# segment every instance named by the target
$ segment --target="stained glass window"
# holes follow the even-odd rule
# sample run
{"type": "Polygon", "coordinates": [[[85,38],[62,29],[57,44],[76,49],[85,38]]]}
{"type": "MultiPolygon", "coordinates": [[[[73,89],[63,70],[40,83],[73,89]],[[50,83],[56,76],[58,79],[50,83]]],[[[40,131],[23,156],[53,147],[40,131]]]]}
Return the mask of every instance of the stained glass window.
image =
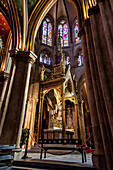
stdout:
{"type": "Polygon", "coordinates": [[[42,35],[42,43],[44,44],[48,44],[46,45],[52,46],[52,26],[49,19],[47,17],[43,22],[42,35]]]}
{"type": "Polygon", "coordinates": [[[51,65],[51,60],[49,56],[48,58],[48,55],[44,52],[43,51],[40,55],[40,62],[48,65],[51,65]]]}
{"type": "Polygon", "coordinates": [[[47,40],[47,22],[45,21],[44,20],[43,25],[42,38],[42,43],[46,44],[47,40]]]}
{"type": "Polygon", "coordinates": [[[52,46],[52,26],[50,22],[48,25],[48,35],[47,44],[51,46],[52,46]]]}
{"type": "Polygon", "coordinates": [[[43,54],[40,54],[40,62],[44,63],[43,62],[43,54]]]}
{"type": "Polygon", "coordinates": [[[63,24],[65,23],[61,21],[61,23],[58,27],[58,35],[60,31],[61,42],[61,46],[64,47],[68,46],[68,28],[67,24],[63,24]]]}
{"type": "MultiPolygon", "coordinates": [[[[58,28],[58,34],[60,33],[61,42],[61,46],[63,46],[63,29],[62,25],[59,25],[58,28]]],[[[59,36],[60,35],[58,35],[58,36],[59,36]]]]}
{"type": "Polygon", "coordinates": [[[47,63],[47,59],[45,55],[44,57],[44,63],[46,64],[47,63]]]}
{"type": "Polygon", "coordinates": [[[81,51],[78,55],[77,60],[77,65],[78,67],[83,65],[83,57],[81,53],[81,51]]]}
{"type": "Polygon", "coordinates": [[[64,46],[68,46],[68,28],[66,23],[63,27],[63,34],[64,46]]]}
{"type": "Polygon", "coordinates": [[[74,30],[75,43],[77,43],[81,42],[79,35],[78,37],[79,30],[78,25],[78,21],[76,19],[74,30]]]}
{"type": "Polygon", "coordinates": [[[50,58],[48,58],[48,59],[48,63],[50,66],[51,62],[50,58]]]}

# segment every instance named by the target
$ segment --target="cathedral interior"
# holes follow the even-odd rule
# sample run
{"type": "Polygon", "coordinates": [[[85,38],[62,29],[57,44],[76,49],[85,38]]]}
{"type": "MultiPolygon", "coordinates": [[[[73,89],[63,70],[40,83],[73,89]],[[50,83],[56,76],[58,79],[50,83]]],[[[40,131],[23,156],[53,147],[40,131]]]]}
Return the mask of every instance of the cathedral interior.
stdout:
{"type": "Polygon", "coordinates": [[[38,143],[38,140],[46,137],[49,139],[81,139],[83,144],[85,143],[93,149],[92,158],[93,166],[102,170],[112,170],[113,160],[113,74],[113,4],[112,0],[18,0],[1,0],[0,3],[0,145],[16,145],[15,152],[15,158],[18,159],[22,150],[20,145],[22,132],[23,129],[29,129],[30,137],[29,135],[28,149],[34,146],[32,138],[38,143]]]}

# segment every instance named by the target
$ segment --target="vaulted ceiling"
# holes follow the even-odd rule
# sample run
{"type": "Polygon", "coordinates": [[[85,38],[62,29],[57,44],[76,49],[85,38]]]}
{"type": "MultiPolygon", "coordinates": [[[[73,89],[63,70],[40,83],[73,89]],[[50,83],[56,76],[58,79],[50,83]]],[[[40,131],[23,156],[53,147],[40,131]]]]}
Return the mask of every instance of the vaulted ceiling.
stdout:
{"type": "MultiPolygon", "coordinates": [[[[4,8],[3,10],[6,14],[7,12],[7,22],[4,16],[2,14],[2,9],[1,7],[0,19],[0,34],[5,45],[7,38],[8,34],[10,30],[11,24],[13,21],[11,17],[12,17],[12,14],[14,15],[14,17],[13,17],[16,21],[18,25],[18,31],[20,34],[20,27],[21,29],[21,34],[23,35],[19,36],[22,37],[24,35],[25,37],[25,32],[23,32],[23,23],[27,22],[27,19],[29,20],[30,17],[33,11],[33,10],[36,6],[37,3],[39,7],[37,8],[40,8],[40,4],[43,6],[42,4],[44,3],[45,5],[45,0],[11,0],[12,1],[5,0],[1,0],[0,3],[0,4],[4,5],[2,7],[4,8]],[[13,3],[13,5],[14,3],[13,8],[15,8],[15,12],[14,13],[11,14],[11,7],[8,5],[13,3]],[[24,20],[23,11],[23,9],[25,13],[24,14],[28,18],[24,20]],[[24,9],[23,8],[24,5],[24,9]],[[10,24],[10,26],[8,25],[10,24]]],[[[57,0],[57,1],[53,6],[48,13],[54,20],[56,16],[58,21],[61,17],[67,18],[68,22],[70,21],[69,25],[73,22],[75,17],[76,17],[76,10],[74,6],[70,1],[71,0],[57,0]]],[[[26,24],[27,25],[25,29],[27,33],[27,29],[28,25],[26,24]]],[[[46,4],[47,3],[49,2],[46,0],[46,4]]],[[[20,39],[21,38],[18,38],[18,42],[20,39]]],[[[17,34],[16,37],[19,37],[17,34]]],[[[14,25],[13,28],[15,27],[14,25]]],[[[40,9],[39,11],[41,11],[40,9]]],[[[31,18],[33,18],[34,16],[31,18]]]]}
{"type": "Polygon", "coordinates": [[[76,12],[76,10],[73,4],[72,3],[71,4],[69,0],[65,0],[65,4],[63,0],[58,0],[58,3],[57,1],[53,7],[52,7],[48,13],[55,21],[55,17],[57,17],[57,21],[58,20],[63,17],[66,18],[70,17],[69,18],[69,21],[72,23],[77,15],[76,12]]]}
{"type": "Polygon", "coordinates": [[[3,44],[5,45],[7,38],[10,28],[5,18],[1,12],[0,13],[0,35],[2,38],[3,44]]]}

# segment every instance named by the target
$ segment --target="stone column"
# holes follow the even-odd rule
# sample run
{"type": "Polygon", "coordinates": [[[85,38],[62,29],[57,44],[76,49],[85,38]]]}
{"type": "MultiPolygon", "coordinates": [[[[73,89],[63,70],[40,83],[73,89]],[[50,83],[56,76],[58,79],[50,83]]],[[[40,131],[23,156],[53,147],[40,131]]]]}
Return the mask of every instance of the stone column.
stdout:
{"type": "Polygon", "coordinates": [[[113,13],[113,4],[112,0],[110,0],[110,3],[112,10],[113,13]]]}
{"type": "Polygon", "coordinates": [[[11,56],[16,67],[13,83],[12,89],[9,102],[7,109],[6,116],[3,127],[1,136],[0,141],[1,144],[16,144],[16,148],[19,149],[20,147],[20,143],[22,127],[24,115],[28,89],[30,76],[31,68],[31,67],[33,63],[37,57],[33,52],[29,51],[30,52],[23,51],[19,51],[15,49],[11,51],[11,56]]]}
{"type": "Polygon", "coordinates": [[[107,133],[111,130],[110,129],[108,125],[108,121],[105,105],[103,97],[101,88],[99,87],[101,87],[99,79],[98,70],[96,64],[95,52],[93,46],[94,48],[93,43],[92,36],[91,32],[90,23],[87,19],[85,26],[86,35],[88,50],[88,54],[90,65],[92,77],[93,87],[95,93],[94,93],[95,95],[96,105],[98,112],[98,116],[100,124],[101,130],[101,134],[103,134],[103,138],[106,138],[107,137],[106,141],[108,144],[111,136],[107,133]]]}
{"type": "MultiPolygon", "coordinates": [[[[102,137],[104,149],[106,159],[107,167],[109,170],[112,169],[113,159],[112,152],[113,154],[113,149],[112,142],[111,144],[108,139],[113,138],[113,121],[112,117],[113,109],[113,102],[112,93],[110,90],[109,77],[107,76],[111,74],[107,72],[109,71],[106,69],[108,63],[106,61],[106,67],[105,66],[106,56],[104,55],[103,54],[104,52],[102,46],[103,48],[103,43],[101,42],[103,38],[99,29],[99,22],[98,24],[99,14],[95,14],[94,11],[90,11],[90,17],[92,34],[94,46],[96,60],[99,77],[100,82],[101,86],[100,90],[98,92],[101,97],[100,96],[101,104],[103,101],[104,105],[102,103],[101,108],[98,104],[98,110],[99,108],[101,114],[98,114],[100,125],[102,137]],[[103,60],[102,59],[102,55],[103,55],[103,60]],[[100,91],[101,89],[102,91],[102,92],[100,91]],[[101,115],[102,113],[103,115],[103,116],[101,115]],[[97,18],[98,16],[98,20],[97,18]]],[[[107,55],[108,61],[110,56],[108,55],[108,57],[107,55]]],[[[102,18],[99,19],[102,20],[102,18]]],[[[109,67],[111,67],[110,64],[109,67]]],[[[105,51],[106,53],[106,48],[105,51]]],[[[106,54],[108,54],[107,52],[106,54]]],[[[112,85],[112,82],[111,83],[112,85]]]]}
{"type": "MultiPolygon", "coordinates": [[[[107,74],[107,70],[105,70],[105,66],[104,66],[105,64],[103,59],[102,61],[102,56],[103,54],[101,46],[101,42],[100,40],[102,40],[102,36],[101,39],[100,38],[98,30],[97,20],[95,15],[91,10],[90,14],[90,18],[92,34],[94,45],[96,59],[97,65],[99,76],[100,81],[103,95],[105,103],[106,109],[108,116],[108,118],[111,129],[112,137],[113,135],[113,115],[112,117],[113,109],[113,99],[111,94],[112,94],[111,90],[110,89],[110,85],[108,81],[109,77],[108,79],[106,72],[107,74]]],[[[109,58],[109,54],[107,57],[109,58]]]]}
{"type": "Polygon", "coordinates": [[[83,144],[86,140],[86,136],[85,127],[84,115],[83,106],[83,99],[81,102],[81,120],[82,126],[83,140],[83,144]]]}
{"type": "MultiPolygon", "coordinates": [[[[113,37],[113,28],[112,30],[113,24],[113,18],[112,20],[113,16],[113,11],[110,3],[109,0],[106,0],[105,3],[104,8],[105,6],[105,10],[104,10],[106,13],[109,27],[111,34],[112,39],[113,37]]],[[[112,5],[113,7],[113,2],[112,5]]],[[[110,1],[111,1],[112,0],[110,0],[110,1]]]]}
{"type": "MultiPolygon", "coordinates": [[[[5,118],[6,116],[6,114],[8,106],[11,93],[13,82],[15,74],[16,66],[15,62],[13,60],[12,62],[11,69],[8,81],[5,94],[4,97],[4,105],[2,105],[1,114],[0,129],[0,138],[1,136],[3,127],[5,118]]],[[[13,55],[16,55],[17,51],[16,49],[13,53],[13,55]]]]}
{"type": "Polygon", "coordinates": [[[32,112],[33,102],[33,95],[32,97],[33,93],[33,83],[32,85],[33,81],[33,67],[31,71],[31,76],[30,80],[28,93],[27,102],[27,106],[25,116],[24,128],[26,128],[30,129],[31,116],[32,112]]]}
{"type": "Polygon", "coordinates": [[[90,112],[89,110],[86,110],[85,116],[86,118],[86,125],[87,133],[86,131],[87,135],[87,139],[88,137],[89,138],[89,140],[89,144],[91,141],[91,137],[90,139],[89,136],[90,137],[91,134],[90,129],[89,118],[88,114],[89,116],[90,112]]]}
{"type": "MultiPolygon", "coordinates": [[[[104,2],[101,0],[99,0],[99,4],[100,12],[102,20],[104,31],[107,44],[108,52],[109,50],[109,55],[111,60],[112,66],[113,68],[113,42],[110,30],[108,20],[110,18],[107,18],[105,6],[104,8],[104,2]]],[[[108,11],[107,11],[108,13],[110,12],[108,11]]],[[[113,28],[113,25],[112,26],[113,28]]]]}
{"type": "Polygon", "coordinates": [[[29,130],[30,126],[30,123],[32,111],[32,100],[29,100],[28,98],[27,102],[27,106],[26,113],[25,117],[24,128],[28,128],[29,130]]]}
{"type": "Polygon", "coordinates": [[[2,108],[2,106],[3,102],[5,93],[8,81],[9,74],[5,72],[1,71],[3,72],[0,72],[0,111],[2,108]]]}
{"type": "Polygon", "coordinates": [[[77,139],[78,137],[78,130],[77,132],[78,128],[78,119],[77,121],[78,117],[78,113],[77,112],[78,108],[77,110],[78,104],[75,103],[72,111],[73,113],[73,120],[74,134],[74,138],[77,139]]]}
{"type": "MultiPolygon", "coordinates": [[[[33,138],[34,132],[35,117],[36,111],[36,106],[38,101],[39,85],[39,72],[38,70],[39,68],[36,62],[35,63],[33,66],[32,70],[30,83],[29,90],[29,94],[27,104],[26,114],[25,119],[24,128],[26,128],[30,129],[30,134],[33,138]]],[[[28,143],[29,148],[30,148],[32,144],[32,140],[30,136],[29,137],[29,145],[28,143]]]]}
{"type": "Polygon", "coordinates": [[[65,137],[65,83],[63,79],[62,86],[62,136],[64,140],[65,137]]]}
{"type": "Polygon", "coordinates": [[[79,116],[78,114],[79,118],[80,134],[80,138],[82,139],[82,143],[84,143],[86,140],[85,127],[84,117],[83,108],[83,101],[81,101],[83,100],[79,101],[79,116]]]}
{"type": "Polygon", "coordinates": [[[43,110],[43,106],[44,96],[42,90],[42,89],[41,87],[40,94],[40,98],[39,109],[38,122],[38,139],[41,138],[42,128],[42,122],[43,110]]]}
{"type": "Polygon", "coordinates": [[[102,167],[106,168],[106,166],[104,166],[103,165],[104,162],[106,165],[106,161],[104,155],[104,151],[103,146],[101,134],[99,122],[97,112],[96,103],[94,95],[94,92],[92,84],[92,77],[89,64],[88,55],[88,51],[86,42],[86,38],[84,29],[82,28],[80,33],[81,37],[81,42],[82,46],[83,56],[85,71],[86,85],[88,96],[89,105],[90,109],[92,126],[93,136],[94,137],[95,151],[93,153],[93,163],[94,167],[100,168],[102,167]]]}
{"type": "Polygon", "coordinates": [[[30,134],[31,136],[29,136],[29,144],[28,145],[30,149],[32,145],[32,141],[31,135],[33,137],[34,131],[35,117],[36,112],[36,108],[37,102],[36,101],[32,101],[32,110],[31,115],[30,126],[29,124],[30,128],[30,134]]]}
{"type": "Polygon", "coordinates": [[[30,129],[29,134],[30,132],[31,137],[30,135],[29,138],[28,146],[29,150],[32,144],[32,142],[31,135],[33,138],[33,130],[34,128],[32,124],[36,123],[35,122],[35,116],[36,104],[33,100],[29,100],[27,103],[26,117],[25,118],[24,128],[30,129]]]}
{"type": "Polygon", "coordinates": [[[48,129],[52,128],[51,127],[51,125],[52,117],[51,119],[52,115],[52,110],[49,106],[49,118],[48,129]]]}

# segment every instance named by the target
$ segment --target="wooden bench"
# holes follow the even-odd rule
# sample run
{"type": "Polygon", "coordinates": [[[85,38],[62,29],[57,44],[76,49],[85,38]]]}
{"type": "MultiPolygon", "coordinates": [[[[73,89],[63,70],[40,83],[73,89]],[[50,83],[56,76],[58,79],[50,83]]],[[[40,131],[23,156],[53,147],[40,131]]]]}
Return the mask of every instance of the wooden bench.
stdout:
{"type": "Polygon", "coordinates": [[[42,159],[42,155],[44,150],[44,158],[46,158],[46,154],[47,150],[73,150],[71,151],[75,150],[81,153],[82,157],[82,162],[83,164],[85,160],[86,163],[86,154],[85,150],[82,146],[82,140],[80,139],[39,139],[38,142],[39,145],[40,143],[42,148],[41,150],[40,159],[42,159]]]}
{"type": "Polygon", "coordinates": [[[15,149],[15,145],[0,145],[0,169],[5,170],[7,169],[8,170],[12,169],[13,155],[12,149],[15,149]]]}

